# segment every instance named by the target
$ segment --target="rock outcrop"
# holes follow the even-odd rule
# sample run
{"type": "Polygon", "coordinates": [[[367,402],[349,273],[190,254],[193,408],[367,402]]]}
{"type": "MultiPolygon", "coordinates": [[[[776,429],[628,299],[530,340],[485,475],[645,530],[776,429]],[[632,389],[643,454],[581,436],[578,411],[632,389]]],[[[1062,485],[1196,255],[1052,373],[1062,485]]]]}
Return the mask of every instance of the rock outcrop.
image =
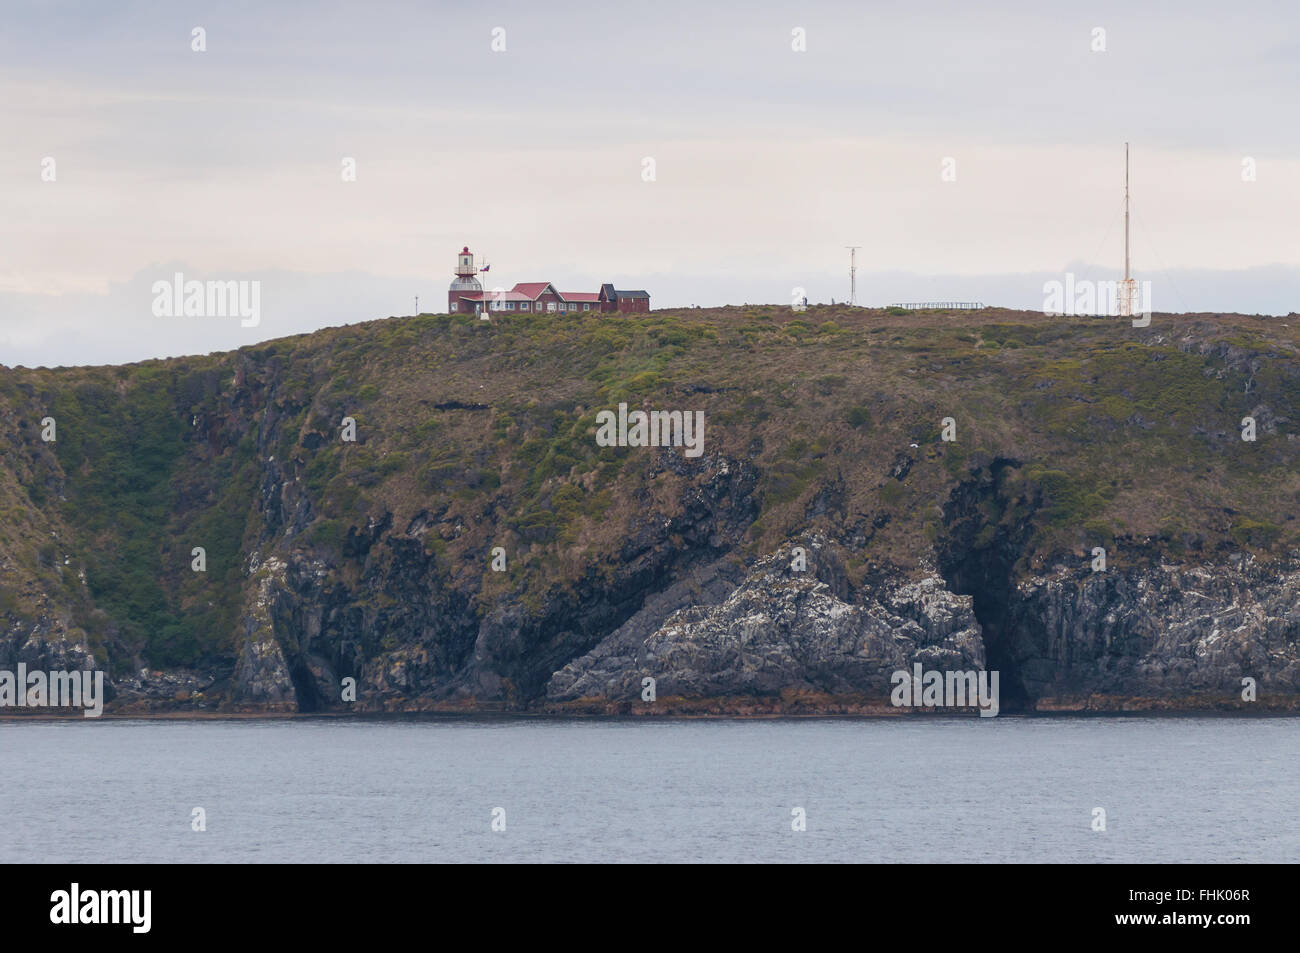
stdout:
{"type": "Polygon", "coordinates": [[[1291,707],[1300,692],[1300,570],[1258,566],[1242,555],[1221,565],[1180,566],[1163,563],[1150,567],[1093,572],[1086,568],[1057,566],[1050,573],[1021,580],[1008,610],[1007,649],[1026,693],[1039,707],[1108,707],[1142,698],[1168,704],[1198,696],[1228,704],[1240,698],[1244,679],[1253,679],[1262,707],[1291,707]]]}
{"type": "Polygon", "coordinates": [[[759,561],[722,601],[677,609],[649,633],[641,618],[632,619],[586,655],[558,671],[547,686],[547,699],[555,703],[586,700],[633,701],[641,696],[643,677],[653,677],[658,696],[706,699],[779,695],[784,692],[855,696],[887,702],[891,673],[920,662],[926,669],[977,670],[984,668],[984,652],[970,597],[949,593],[942,579],[932,573],[915,582],[884,584],[850,602],[833,552],[822,539],[805,543],[807,569],[792,569],[792,546],[759,561]],[[839,595],[833,582],[841,579],[839,595]]]}
{"type": "Polygon", "coordinates": [[[233,698],[236,703],[253,705],[271,710],[297,709],[296,697],[274,621],[276,600],[284,590],[285,561],[272,557],[263,562],[251,565],[250,598],[246,613],[241,619],[239,635],[240,641],[235,670],[233,698]]]}

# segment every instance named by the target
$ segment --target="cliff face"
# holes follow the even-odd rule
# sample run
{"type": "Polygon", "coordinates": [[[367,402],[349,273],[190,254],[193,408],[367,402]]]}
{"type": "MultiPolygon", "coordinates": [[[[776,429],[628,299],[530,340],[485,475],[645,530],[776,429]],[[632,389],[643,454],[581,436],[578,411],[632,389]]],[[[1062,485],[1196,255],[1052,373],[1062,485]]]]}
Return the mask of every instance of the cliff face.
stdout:
{"type": "Polygon", "coordinates": [[[1150,698],[1154,706],[1198,699],[1208,706],[1229,703],[1240,697],[1244,678],[1254,679],[1260,699],[1269,707],[1295,707],[1300,691],[1300,572],[1279,566],[1261,567],[1243,558],[1213,565],[1181,566],[1162,564],[1142,569],[1096,573],[1076,567],[1056,566],[1050,574],[1019,581],[1014,605],[1010,609],[1008,649],[1026,694],[1042,707],[1113,706],[1150,698]]]}
{"type": "Polygon", "coordinates": [[[1087,567],[1055,566],[1049,574],[1020,580],[996,620],[980,625],[970,596],[954,595],[937,575],[883,580],[852,596],[841,596],[815,572],[791,572],[788,551],[759,561],[725,598],[656,615],[649,626],[638,616],[550,679],[546,697],[560,707],[639,711],[644,677],[654,677],[661,707],[677,710],[725,709],[718,698],[784,698],[787,710],[866,711],[887,709],[893,672],[999,669],[1004,705],[1012,710],[1171,710],[1248,708],[1242,696],[1246,678],[1254,682],[1254,707],[1289,711],[1300,707],[1300,573],[1232,563],[1211,568],[1161,565],[1137,570],[1094,571],[1087,567]],[[989,667],[985,648],[994,640],[1003,662],[989,667]]]}
{"type": "Polygon", "coordinates": [[[1003,710],[1300,708],[1300,491],[1291,421],[1300,418],[1300,359],[1287,324],[1234,316],[1156,319],[1151,328],[1000,312],[903,316],[863,310],[794,314],[778,309],[661,312],[637,319],[393,319],[211,356],[113,368],[0,371],[0,668],[106,669],[111,711],[549,710],[554,711],[886,711],[896,670],[998,670],[1003,710]],[[704,453],[689,458],[680,447],[598,447],[595,413],[620,404],[705,414],[704,453]],[[1243,416],[1256,419],[1258,440],[1239,439],[1243,416]],[[655,678],[656,703],[642,702],[643,679],[655,678]],[[1258,701],[1241,700],[1245,679],[1254,679],[1258,701]],[[43,439],[44,418],[57,420],[57,438],[43,439]]]}
{"type": "MultiPolygon", "coordinates": [[[[353,677],[358,685],[357,709],[409,710],[470,705],[519,708],[538,700],[554,671],[595,645],[650,600],[662,599],[675,588],[672,580],[734,547],[754,516],[752,468],[714,459],[694,467],[666,457],[661,463],[686,478],[683,498],[669,501],[674,513],[649,511],[604,566],[585,568],[579,577],[531,598],[530,592],[508,592],[486,607],[425,545],[425,538],[455,538],[467,528],[448,515],[421,511],[401,532],[387,518],[348,535],[343,552],[355,579],[341,585],[338,565],[327,558],[270,558],[258,571],[239,614],[240,662],[234,677],[237,701],[276,702],[293,697],[304,711],[339,707],[341,679],[353,677]]],[[[481,585],[482,564],[472,582],[481,585]]]]}
{"type": "Polygon", "coordinates": [[[549,681],[547,696],[551,702],[639,701],[645,676],[656,679],[656,694],[679,700],[816,694],[852,698],[865,707],[881,707],[889,699],[891,673],[921,663],[926,670],[983,670],[984,648],[970,598],[951,594],[938,576],[928,574],[915,583],[896,578],[858,600],[848,594],[842,569],[825,541],[813,539],[802,547],[806,568],[796,570],[795,546],[758,561],[731,591],[711,605],[702,600],[654,620],[649,632],[644,612],[602,641],[593,651],[566,666],[549,681]]]}

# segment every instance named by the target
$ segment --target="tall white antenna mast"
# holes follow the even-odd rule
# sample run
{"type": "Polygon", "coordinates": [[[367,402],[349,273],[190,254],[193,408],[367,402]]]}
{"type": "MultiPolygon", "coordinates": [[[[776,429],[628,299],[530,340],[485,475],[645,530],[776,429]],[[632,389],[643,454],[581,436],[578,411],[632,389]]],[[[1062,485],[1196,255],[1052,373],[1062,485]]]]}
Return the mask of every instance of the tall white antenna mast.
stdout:
{"type": "Polygon", "coordinates": [[[1130,270],[1129,217],[1129,143],[1125,142],[1125,183],[1124,204],[1125,226],[1125,260],[1124,277],[1120,287],[1120,298],[1119,303],[1121,316],[1132,316],[1136,298],[1136,281],[1131,278],[1130,270]]]}
{"type": "Polygon", "coordinates": [[[850,250],[850,289],[849,306],[856,306],[856,264],[855,262],[856,250],[863,246],[844,246],[850,250]]]}

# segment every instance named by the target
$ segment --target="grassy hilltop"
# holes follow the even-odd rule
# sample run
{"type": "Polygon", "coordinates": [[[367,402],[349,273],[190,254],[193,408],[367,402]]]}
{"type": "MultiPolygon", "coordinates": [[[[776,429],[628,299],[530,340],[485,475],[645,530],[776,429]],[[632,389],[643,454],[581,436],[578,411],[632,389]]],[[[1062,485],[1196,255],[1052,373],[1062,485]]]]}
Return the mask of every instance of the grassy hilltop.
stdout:
{"type": "MultiPolygon", "coordinates": [[[[357,614],[355,656],[368,659],[398,647],[407,597],[390,583],[411,564],[386,538],[401,535],[438,574],[439,610],[447,618],[480,619],[506,601],[538,626],[537,649],[554,668],[572,649],[543,634],[560,605],[594,636],[618,624],[694,550],[754,558],[803,533],[819,532],[844,547],[850,585],[888,566],[908,570],[955,542],[954,501],[962,500],[965,547],[996,547],[1009,572],[1025,575],[1104,546],[1113,565],[1150,560],[1217,561],[1237,552],[1284,562],[1300,550],[1300,316],[1158,315],[1142,330],[1116,318],[1060,318],[998,309],[949,313],[771,306],[657,311],[644,315],[422,316],[381,320],[268,342],[229,353],[120,366],[0,371],[0,631],[81,632],[112,671],[225,664],[235,655],[248,580],[268,553],[299,553],[316,561],[331,612],[357,614]],[[686,461],[680,451],[596,447],[595,414],[623,402],[646,409],[703,410],[704,456],[686,461]],[[639,575],[618,575],[645,546],[656,555],[639,575]],[[495,545],[508,554],[505,574],[488,570],[495,545]],[[357,442],[339,439],[343,417],[356,419],[357,442]],[[206,549],[206,573],[191,571],[192,548],[206,549]],[[1241,440],[1241,420],[1255,417],[1258,440],[1241,440]],[[40,440],[44,417],[56,419],[57,441],[40,440]],[[945,416],[956,420],[956,442],[939,439],[945,416]],[[706,472],[731,480],[711,498],[706,472]]],[[[464,665],[474,645],[465,629],[428,624],[419,638],[438,666],[464,665]]]]}

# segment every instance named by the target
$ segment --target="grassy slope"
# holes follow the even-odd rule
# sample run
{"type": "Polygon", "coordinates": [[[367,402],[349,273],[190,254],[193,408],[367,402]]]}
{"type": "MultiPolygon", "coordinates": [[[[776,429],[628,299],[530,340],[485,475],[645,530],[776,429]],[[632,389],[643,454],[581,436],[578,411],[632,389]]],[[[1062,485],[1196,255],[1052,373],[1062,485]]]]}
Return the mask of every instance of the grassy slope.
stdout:
{"type": "Polygon", "coordinates": [[[595,447],[594,414],[617,404],[706,412],[706,454],[753,461],[761,472],[762,511],[747,540],[755,554],[808,527],[858,541],[849,571],[861,575],[874,564],[912,565],[942,531],[942,504],[971,469],[999,456],[1020,461],[1008,493],[1023,502],[989,518],[1034,523],[1025,566],[1104,544],[1116,565],[1140,548],[1196,560],[1241,547],[1277,557],[1300,546],[1300,444],[1286,435],[1300,430],[1300,328],[1290,320],[1215,315],[1155,317],[1149,329],[1133,329],[1117,319],[1071,319],[1004,311],[904,314],[822,307],[800,314],[776,306],[653,312],[643,317],[514,316],[482,322],[460,315],[389,319],[280,340],[226,354],[115,367],[0,371],[0,615],[12,624],[40,616],[43,599],[118,661],[131,652],[157,668],[228,657],[246,554],[259,545],[258,494],[270,456],[279,461],[310,499],[315,521],[289,544],[330,555],[340,582],[355,581],[356,565],[337,558],[351,529],[389,512],[398,533],[424,510],[460,527],[425,539],[451,578],[488,606],[507,589],[535,602],[612,561],[649,499],[671,514],[688,481],[654,465],[650,452],[595,447]],[[511,554],[509,574],[486,573],[487,551],[498,544],[511,554]],[[1261,431],[1255,444],[1239,439],[1239,421],[1258,407],[1261,431]],[[48,413],[58,420],[58,442],[42,444],[39,420],[48,413]],[[358,444],[337,439],[345,414],[357,419],[358,444]],[[207,548],[208,574],[190,572],[190,550],[207,548]],[[957,420],[957,443],[938,440],[943,417],[957,420]],[[890,475],[902,453],[914,459],[903,480],[890,475]]]}

